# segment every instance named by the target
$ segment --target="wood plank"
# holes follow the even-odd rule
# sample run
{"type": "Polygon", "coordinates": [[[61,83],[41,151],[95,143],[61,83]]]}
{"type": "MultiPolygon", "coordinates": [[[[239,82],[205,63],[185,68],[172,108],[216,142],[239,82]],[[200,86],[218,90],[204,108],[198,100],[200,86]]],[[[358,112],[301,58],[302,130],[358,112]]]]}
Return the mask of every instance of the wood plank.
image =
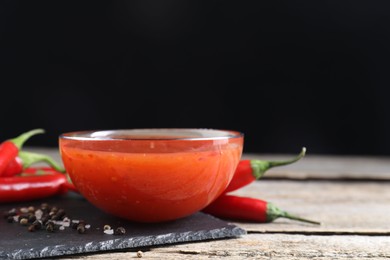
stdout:
{"type": "MultiPolygon", "coordinates": [[[[273,178],[308,179],[350,179],[357,180],[361,179],[366,180],[390,180],[390,157],[366,156],[342,156],[320,155],[312,155],[308,152],[301,160],[292,164],[271,169],[264,175],[264,178],[273,178]]],[[[293,157],[296,155],[272,155],[250,154],[243,154],[242,159],[248,159],[271,160],[285,160],[293,157]]]]}
{"type": "Polygon", "coordinates": [[[313,225],[285,219],[278,219],[272,223],[262,224],[244,223],[236,222],[236,224],[251,232],[287,232],[310,233],[325,233],[378,234],[390,234],[390,182],[367,182],[325,181],[291,181],[269,180],[260,180],[232,193],[234,194],[258,198],[266,200],[275,204],[280,208],[302,217],[322,222],[321,226],[313,225]]]}
{"type": "MultiPolygon", "coordinates": [[[[142,259],[230,259],[235,260],[248,258],[251,259],[287,259],[291,260],[300,259],[385,259],[390,257],[390,237],[384,236],[336,236],[331,239],[327,236],[321,236],[315,235],[311,236],[282,234],[249,234],[240,238],[198,243],[182,244],[173,245],[169,247],[159,247],[147,249],[138,249],[143,251],[142,259]]],[[[95,255],[89,255],[76,258],[83,259],[105,259],[109,260],[120,259],[130,259],[137,258],[137,251],[126,252],[110,253],[95,255]]],[[[74,257],[62,258],[63,259],[75,259],[74,257]]]]}

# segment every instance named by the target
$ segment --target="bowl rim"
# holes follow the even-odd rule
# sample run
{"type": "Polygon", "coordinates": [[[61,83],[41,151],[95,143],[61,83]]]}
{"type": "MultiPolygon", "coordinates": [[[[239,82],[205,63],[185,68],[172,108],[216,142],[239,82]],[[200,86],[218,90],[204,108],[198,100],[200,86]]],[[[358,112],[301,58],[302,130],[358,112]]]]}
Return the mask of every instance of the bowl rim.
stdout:
{"type": "Polygon", "coordinates": [[[192,141],[201,140],[222,140],[240,138],[244,138],[244,133],[240,131],[236,130],[209,128],[126,128],[121,129],[95,130],[86,130],[66,132],[59,135],[59,139],[73,140],[78,141],[118,141],[122,140],[133,141],[151,141],[188,140],[192,141]],[[197,133],[200,136],[194,136],[178,137],[178,134],[173,133],[179,133],[183,134],[184,132],[188,135],[197,133]],[[121,137],[112,138],[115,134],[123,136],[127,134],[127,138],[121,137]],[[160,134],[159,138],[152,138],[153,134],[160,134]],[[140,132],[150,137],[142,137],[141,133],[136,134],[136,132],[140,132]],[[164,133],[164,137],[160,136],[164,133]]]}

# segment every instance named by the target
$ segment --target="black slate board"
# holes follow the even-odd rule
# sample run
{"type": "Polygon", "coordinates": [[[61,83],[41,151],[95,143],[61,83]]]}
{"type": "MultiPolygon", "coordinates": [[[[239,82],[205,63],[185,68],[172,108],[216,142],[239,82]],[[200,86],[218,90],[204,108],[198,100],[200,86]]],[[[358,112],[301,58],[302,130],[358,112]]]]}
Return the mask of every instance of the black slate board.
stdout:
{"type": "Polygon", "coordinates": [[[26,202],[0,205],[0,211],[4,212],[14,208],[18,208],[32,205],[38,207],[44,202],[64,208],[70,219],[82,219],[91,225],[85,234],[80,234],[75,230],[69,227],[52,233],[42,230],[28,232],[26,227],[16,223],[9,223],[3,218],[0,222],[0,259],[30,259],[98,252],[138,248],[169,244],[238,237],[246,233],[246,231],[234,225],[200,212],[179,220],[169,222],[148,224],[131,222],[111,216],[98,209],[81,197],[75,195],[71,196],[53,198],[42,201],[26,202]],[[126,230],[125,235],[112,235],[104,234],[103,227],[106,223],[114,227],[123,226],[126,230]]]}

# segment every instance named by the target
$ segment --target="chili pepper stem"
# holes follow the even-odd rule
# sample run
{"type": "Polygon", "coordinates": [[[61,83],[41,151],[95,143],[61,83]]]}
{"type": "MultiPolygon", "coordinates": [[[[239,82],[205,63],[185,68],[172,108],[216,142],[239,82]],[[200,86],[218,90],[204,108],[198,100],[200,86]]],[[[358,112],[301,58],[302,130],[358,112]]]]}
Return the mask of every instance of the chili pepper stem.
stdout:
{"type": "Polygon", "coordinates": [[[40,134],[45,132],[44,129],[33,129],[18,136],[12,139],[9,140],[16,145],[15,146],[19,147],[18,148],[18,149],[22,149],[21,148],[26,141],[31,137],[37,134],[40,134]]]}
{"type": "Polygon", "coordinates": [[[54,159],[47,155],[43,154],[35,153],[25,151],[21,151],[19,152],[19,156],[22,160],[24,165],[24,168],[28,168],[31,165],[38,162],[45,162],[47,163],[57,171],[64,173],[65,171],[65,169],[58,164],[54,159]]]}
{"type": "Polygon", "coordinates": [[[282,210],[273,204],[272,203],[268,203],[267,206],[267,222],[271,222],[276,219],[279,218],[285,218],[295,220],[302,222],[310,223],[312,224],[321,225],[321,223],[319,222],[303,218],[300,217],[289,213],[283,210],[282,210]]]}
{"type": "Polygon", "coordinates": [[[255,160],[251,160],[251,167],[253,170],[253,175],[256,179],[260,179],[268,169],[278,166],[281,166],[291,164],[299,160],[305,156],[306,152],[306,147],[302,147],[301,152],[297,156],[290,160],[282,161],[271,161],[255,160]]]}
{"type": "Polygon", "coordinates": [[[304,146],[301,150],[300,154],[294,158],[290,160],[284,161],[269,161],[270,167],[280,166],[290,164],[295,162],[299,160],[303,157],[304,157],[306,153],[306,149],[304,146]]]}
{"type": "Polygon", "coordinates": [[[314,221],[312,220],[306,219],[290,214],[286,212],[285,213],[283,217],[286,218],[299,221],[313,224],[317,225],[321,225],[321,222],[314,221]]]}

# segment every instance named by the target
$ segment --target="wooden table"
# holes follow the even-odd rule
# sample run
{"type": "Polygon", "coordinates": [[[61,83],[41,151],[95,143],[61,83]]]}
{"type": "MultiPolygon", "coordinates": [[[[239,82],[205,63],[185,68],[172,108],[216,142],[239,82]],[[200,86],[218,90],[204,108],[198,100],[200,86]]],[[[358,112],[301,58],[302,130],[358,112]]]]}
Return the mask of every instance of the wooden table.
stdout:
{"type": "MultiPolygon", "coordinates": [[[[285,219],[278,219],[272,223],[261,224],[234,222],[245,230],[249,233],[239,238],[182,244],[160,247],[142,248],[142,259],[241,259],[245,258],[260,259],[379,259],[390,258],[390,157],[317,156],[308,154],[302,160],[291,165],[275,168],[268,171],[264,178],[234,193],[240,195],[264,199],[291,213],[322,222],[321,226],[313,225],[285,219]]],[[[125,252],[94,254],[72,257],[66,257],[60,259],[128,259],[137,258],[137,250],[130,250],[125,252]]],[[[242,158],[261,159],[290,159],[292,155],[262,155],[244,154],[242,158]]],[[[34,149],[34,151],[49,153],[59,160],[59,156],[55,150],[49,149],[34,149]]]]}

